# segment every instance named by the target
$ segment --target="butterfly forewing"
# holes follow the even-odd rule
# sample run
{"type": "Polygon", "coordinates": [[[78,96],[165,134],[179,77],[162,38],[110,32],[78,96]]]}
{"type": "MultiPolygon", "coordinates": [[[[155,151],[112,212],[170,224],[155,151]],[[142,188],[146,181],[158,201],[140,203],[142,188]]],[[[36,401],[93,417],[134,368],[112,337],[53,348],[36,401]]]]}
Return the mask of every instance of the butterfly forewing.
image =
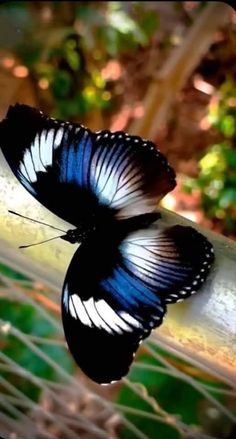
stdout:
{"type": "Polygon", "coordinates": [[[2,150],[14,173],[28,191],[44,205],[63,219],[77,226],[95,213],[104,217],[107,209],[119,218],[152,211],[161,197],[174,188],[175,184],[175,173],[161,153],[157,151],[152,143],[135,136],[129,136],[122,132],[112,133],[108,131],[94,133],[77,124],[70,124],[47,117],[41,112],[25,105],[16,105],[10,108],[5,119],[0,123],[0,140],[2,150]],[[75,210],[72,200],[77,205],[75,210]]]}

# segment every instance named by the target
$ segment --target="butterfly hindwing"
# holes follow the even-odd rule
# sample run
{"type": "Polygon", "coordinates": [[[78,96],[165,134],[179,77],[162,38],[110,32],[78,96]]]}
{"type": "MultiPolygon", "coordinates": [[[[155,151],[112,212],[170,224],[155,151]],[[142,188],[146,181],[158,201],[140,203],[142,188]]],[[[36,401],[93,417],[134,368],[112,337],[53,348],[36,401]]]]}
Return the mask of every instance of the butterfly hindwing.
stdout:
{"type": "Polygon", "coordinates": [[[136,231],[128,236],[121,246],[125,260],[130,272],[135,274],[140,279],[154,289],[165,300],[166,304],[177,302],[190,296],[198,290],[206,279],[214,259],[213,247],[209,241],[200,233],[191,227],[176,225],[171,227],[162,229],[148,229],[136,231]]]}
{"type": "Polygon", "coordinates": [[[94,237],[93,241],[84,243],[76,252],[69,267],[64,285],[62,303],[62,311],[65,334],[69,348],[77,363],[88,376],[99,383],[107,383],[119,379],[127,373],[136,351],[141,341],[149,335],[151,331],[162,323],[167,303],[174,302],[191,295],[195,290],[199,289],[208,272],[213,259],[212,247],[206,239],[194,229],[190,227],[175,226],[165,229],[140,229],[130,233],[116,245],[116,232],[113,231],[113,242],[108,238],[94,237]],[[192,252],[193,245],[196,250],[192,252]]]}
{"type": "Polygon", "coordinates": [[[126,264],[121,252],[121,248],[115,241],[115,235],[113,240],[103,237],[99,234],[81,245],[75,254],[68,269],[64,284],[62,300],[62,313],[65,336],[70,350],[77,363],[90,378],[99,383],[107,383],[119,379],[127,373],[140,342],[149,335],[152,328],[161,325],[166,307],[164,301],[153,291],[144,285],[142,281],[128,271],[126,264]]]}
{"type": "Polygon", "coordinates": [[[163,155],[157,150],[152,142],[145,141],[136,136],[130,136],[122,132],[115,132],[103,131],[94,133],[80,125],[67,123],[47,117],[41,112],[28,106],[19,104],[9,108],[6,118],[0,123],[0,142],[1,148],[11,168],[24,187],[46,207],[63,219],[77,226],[95,213],[103,218],[108,210],[118,218],[127,217],[152,211],[159,200],[175,186],[175,174],[163,155]]]}
{"type": "Polygon", "coordinates": [[[181,285],[177,282],[175,283],[175,287],[169,291],[165,298],[167,304],[181,301],[196,293],[201,287],[206,280],[215,258],[212,244],[208,240],[208,239],[194,228],[177,225],[165,229],[165,233],[167,234],[168,238],[172,240],[177,251],[177,256],[181,266],[180,271],[186,274],[181,285]]]}

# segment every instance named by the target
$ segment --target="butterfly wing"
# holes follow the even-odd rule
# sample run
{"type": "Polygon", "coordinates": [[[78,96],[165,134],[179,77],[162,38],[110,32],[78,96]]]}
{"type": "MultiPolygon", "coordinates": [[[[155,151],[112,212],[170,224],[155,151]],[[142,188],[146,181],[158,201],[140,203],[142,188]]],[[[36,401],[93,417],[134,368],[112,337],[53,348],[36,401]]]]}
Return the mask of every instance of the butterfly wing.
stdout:
{"type": "Polygon", "coordinates": [[[80,125],[67,123],[47,117],[42,112],[25,105],[17,105],[9,108],[5,119],[0,123],[0,142],[1,148],[13,172],[27,190],[45,206],[58,216],[76,226],[96,212],[99,216],[99,208],[103,218],[107,211],[113,211],[114,215],[121,218],[152,211],[160,198],[175,187],[175,174],[163,155],[157,150],[152,142],[144,141],[139,137],[128,135],[122,132],[115,132],[103,131],[94,133],[80,125]]]}
{"type": "Polygon", "coordinates": [[[152,329],[158,327],[162,322],[166,309],[166,303],[187,297],[200,287],[209,270],[209,266],[213,260],[211,246],[203,236],[190,227],[175,226],[164,230],[149,229],[139,230],[131,233],[116,246],[111,239],[94,238],[89,242],[83,243],[76,252],[69,267],[64,284],[62,299],[62,313],[65,336],[70,350],[75,360],[82,370],[93,380],[99,383],[107,383],[119,379],[127,373],[140,343],[149,335],[152,329]],[[191,251],[195,244],[195,253],[191,251]]]}
{"type": "Polygon", "coordinates": [[[119,247],[114,246],[111,240],[102,240],[94,238],[92,243],[85,241],[75,253],[67,272],[64,284],[62,298],[62,316],[65,335],[69,348],[76,362],[86,375],[96,382],[101,383],[109,383],[120,379],[127,374],[134,355],[142,339],[148,336],[152,328],[161,324],[166,307],[163,301],[137,277],[128,271],[119,247]]]}
{"type": "Polygon", "coordinates": [[[122,245],[124,257],[129,268],[129,270],[141,279],[145,279],[165,302],[167,304],[174,303],[187,298],[195,293],[202,285],[206,279],[214,260],[214,254],[213,247],[206,237],[191,227],[176,225],[168,228],[158,230],[152,229],[138,230],[129,235],[122,245]]]}

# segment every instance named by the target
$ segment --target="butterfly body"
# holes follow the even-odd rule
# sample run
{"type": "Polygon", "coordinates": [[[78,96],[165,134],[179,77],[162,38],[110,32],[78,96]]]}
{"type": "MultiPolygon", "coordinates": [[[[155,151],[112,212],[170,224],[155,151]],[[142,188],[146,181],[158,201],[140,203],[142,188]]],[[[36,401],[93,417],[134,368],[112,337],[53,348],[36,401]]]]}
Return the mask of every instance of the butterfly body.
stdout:
{"type": "Polygon", "coordinates": [[[153,143],[125,133],[104,131],[95,133],[80,125],[67,123],[47,117],[41,112],[25,105],[17,105],[9,108],[6,118],[0,124],[0,147],[14,174],[23,185],[38,201],[55,214],[73,226],[60,238],[72,244],[80,243],[69,265],[64,282],[61,301],[63,326],[68,346],[79,367],[93,380],[99,383],[107,383],[119,379],[127,373],[140,343],[151,331],[162,323],[168,305],[191,296],[200,288],[207,276],[214,259],[213,247],[204,236],[191,227],[176,226],[164,228],[154,224],[161,216],[155,209],[158,201],[175,187],[175,173],[161,152],[156,149],[153,143]]]}

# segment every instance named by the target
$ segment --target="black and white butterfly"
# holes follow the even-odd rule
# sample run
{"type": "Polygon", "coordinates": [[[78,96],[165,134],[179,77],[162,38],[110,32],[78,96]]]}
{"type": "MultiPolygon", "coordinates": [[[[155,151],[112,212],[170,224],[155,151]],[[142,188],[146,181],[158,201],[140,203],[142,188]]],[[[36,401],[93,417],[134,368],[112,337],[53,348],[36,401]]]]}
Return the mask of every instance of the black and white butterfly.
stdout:
{"type": "Polygon", "coordinates": [[[65,335],[70,350],[75,360],[85,374],[98,383],[108,383],[119,379],[127,373],[140,342],[150,334],[151,330],[161,324],[166,311],[166,305],[188,297],[198,289],[205,280],[214,259],[213,248],[205,237],[192,228],[178,225],[164,229],[151,226],[160,216],[155,210],[158,201],[176,186],[175,172],[152,142],[120,132],[103,131],[94,133],[80,125],[64,122],[47,117],[42,112],[25,105],[17,105],[9,108],[5,119],[0,123],[0,145],[6,159],[15,175],[27,190],[49,210],[74,226],[61,238],[73,243],[82,243],[76,251],[69,266],[64,283],[62,295],[62,317],[65,335]]]}

